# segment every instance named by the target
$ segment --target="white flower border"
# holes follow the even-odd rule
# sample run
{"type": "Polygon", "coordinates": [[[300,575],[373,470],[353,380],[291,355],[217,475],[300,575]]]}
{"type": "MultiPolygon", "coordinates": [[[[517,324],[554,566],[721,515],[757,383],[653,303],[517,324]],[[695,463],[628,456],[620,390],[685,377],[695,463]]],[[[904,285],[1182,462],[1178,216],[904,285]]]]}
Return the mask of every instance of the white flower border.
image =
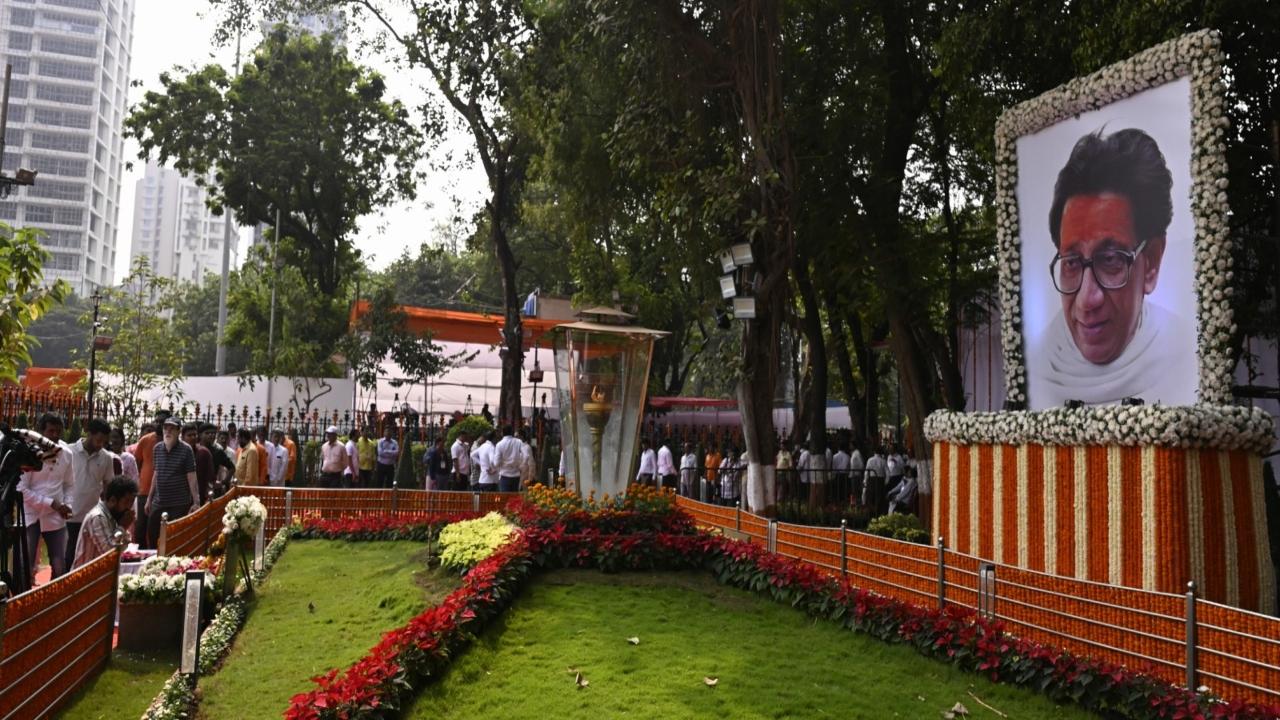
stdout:
{"type": "Polygon", "coordinates": [[[1041,411],[1016,411],[969,413],[950,411],[936,411],[926,419],[924,430],[929,441],[967,445],[976,444],[1088,446],[1115,445],[1135,447],[1151,446],[1268,452],[1273,442],[1273,418],[1263,409],[1228,405],[1173,407],[1145,406],[1105,406],[1074,409],[1060,408],[1041,411]]]}
{"type": "Polygon", "coordinates": [[[1190,75],[1192,94],[1191,214],[1194,218],[1199,368],[1198,403],[1222,406],[1232,402],[1230,338],[1235,331],[1231,305],[1233,274],[1228,231],[1227,178],[1225,138],[1229,122],[1225,114],[1224,87],[1221,76],[1225,61],[1218,31],[1203,30],[1168,41],[1090,75],[1073,80],[1038,97],[1007,110],[997,122],[995,139],[997,234],[1003,351],[1007,399],[1024,408],[1027,400],[1020,280],[1020,240],[1016,194],[1017,175],[1016,138],[1033,133],[1067,118],[1091,111],[1148,89],[1190,75]]]}

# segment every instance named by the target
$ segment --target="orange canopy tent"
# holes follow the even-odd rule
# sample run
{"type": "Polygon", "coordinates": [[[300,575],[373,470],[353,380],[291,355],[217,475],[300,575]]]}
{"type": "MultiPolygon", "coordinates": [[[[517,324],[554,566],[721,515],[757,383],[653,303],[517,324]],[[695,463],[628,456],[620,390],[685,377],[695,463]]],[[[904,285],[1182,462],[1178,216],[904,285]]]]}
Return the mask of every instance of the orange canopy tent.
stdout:
{"type": "MultiPolygon", "coordinates": [[[[430,331],[433,340],[489,345],[500,344],[504,319],[501,315],[405,306],[398,306],[407,316],[407,329],[414,332],[430,331]]],[[[552,328],[567,322],[563,320],[526,317],[521,321],[525,343],[546,343],[552,328]]],[[[352,306],[349,321],[352,328],[372,309],[368,300],[359,300],[352,306]]]]}

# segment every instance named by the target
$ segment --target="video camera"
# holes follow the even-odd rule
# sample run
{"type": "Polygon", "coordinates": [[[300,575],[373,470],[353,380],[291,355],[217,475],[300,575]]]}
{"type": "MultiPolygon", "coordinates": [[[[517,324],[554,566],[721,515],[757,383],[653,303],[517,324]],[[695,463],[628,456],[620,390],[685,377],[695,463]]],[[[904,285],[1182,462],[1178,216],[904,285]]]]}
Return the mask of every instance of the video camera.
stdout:
{"type": "Polygon", "coordinates": [[[40,470],[45,460],[60,452],[59,446],[33,431],[22,429],[12,429],[0,422],[0,527],[0,581],[5,583],[10,593],[17,594],[27,589],[30,573],[25,570],[25,560],[27,553],[22,493],[17,490],[21,475],[27,471],[40,470]],[[11,572],[10,561],[11,551],[16,562],[15,572],[11,572]]]}

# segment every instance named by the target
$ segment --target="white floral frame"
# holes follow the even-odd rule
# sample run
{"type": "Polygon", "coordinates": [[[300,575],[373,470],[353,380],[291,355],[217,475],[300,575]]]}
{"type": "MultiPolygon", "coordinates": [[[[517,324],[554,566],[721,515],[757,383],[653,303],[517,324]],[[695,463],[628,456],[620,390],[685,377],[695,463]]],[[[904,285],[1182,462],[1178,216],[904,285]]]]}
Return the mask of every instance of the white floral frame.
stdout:
{"type": "Polygon", "coordinates": [[[997,123],[995,139],[997,234],[1003,353],[1007,398],[1011,407],[1025,408],[1028,396],[1022,328],[1019,219],[1016,195],[1017,173],[1016,140],[1070,117],[1099,108],[1148,89],[1189,76],[1192,93],[1191,213],[1194,221],[1199,369],[1198,405],[1223,405],[1231,403],[1232,362],[1229,344],[1235,329],[1231,305],[1232,258],[1228,233],[1227,174],[1225,139],[1229,122],[1225,113],[1225,94],[1221,76],[1224,60],[1218,31],[1202,30],[1164,43],[1087,76],[1072,81],[1004,112],[997,123]]]}
{"type": "Polygon", "coordinates": [[[1228,230],[1225,94],[1221,76],[1224,60],[1217,31],[1203,30],[1174,39],[1083,78],[1079,78],[1005,112],[997,122],[995,142],[997,181],[997,245],[1007,406],[1007,411],[974,413],[938,411],[926,420],[924,430],[928,440],[968,444],[1008,444],[1153,446],[1265,452],[1274,444],[1274,420],[1262,408],[1232,406],[1230,340],[1235,330],[1231,305],[1232,258],[1228,230]],[[1057,408],[1034,412],[1024,410],[1027,400],[1020,280],[1021,255],[1016,190],[1017,176],[1016,139],[1073,116],[1093,110],[1137,93],[1189,75],[1192,92],[1191,212],[1195,229],[1197,339],[1200,364],[1198,402],[1190,406],[1106,406],[1071,409],[1057,408]]]}

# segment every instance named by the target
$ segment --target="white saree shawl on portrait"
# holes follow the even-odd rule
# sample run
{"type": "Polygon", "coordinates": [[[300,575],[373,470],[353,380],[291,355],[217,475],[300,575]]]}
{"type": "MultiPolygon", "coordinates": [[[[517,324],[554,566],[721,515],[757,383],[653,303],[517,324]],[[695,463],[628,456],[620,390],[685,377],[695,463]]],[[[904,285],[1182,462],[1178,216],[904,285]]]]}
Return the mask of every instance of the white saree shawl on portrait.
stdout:
{"type": "Polygon", "coordinates": [[[1095,364],[1085,359],[1077,348],[1061,314],[1056,315],[1043,341],[1041,356],[1044,364],[1039,368],[1041,397],[1036,404],[1044,407],[1060,406],[1069,399],[1081,400],[1088,405],[1115,403],[1127,397],[1141,397],[1148,403],[1187,404],[1194,402],[1197,381],[1194,345],[1188,345],[1185,336],[1186,322],[1157,304],[1146,302],[1134,337],[1116,360],[1106,364],[1095,364]],[[1190,375],[1186,371],[1188,349],[1190,349],[1190,375]],[[1186,399],[1187,383],[1190,383],[1190,400],[1186,399]],[[1172,390],[1171,380],[1182,387],[1172,390]]]}

